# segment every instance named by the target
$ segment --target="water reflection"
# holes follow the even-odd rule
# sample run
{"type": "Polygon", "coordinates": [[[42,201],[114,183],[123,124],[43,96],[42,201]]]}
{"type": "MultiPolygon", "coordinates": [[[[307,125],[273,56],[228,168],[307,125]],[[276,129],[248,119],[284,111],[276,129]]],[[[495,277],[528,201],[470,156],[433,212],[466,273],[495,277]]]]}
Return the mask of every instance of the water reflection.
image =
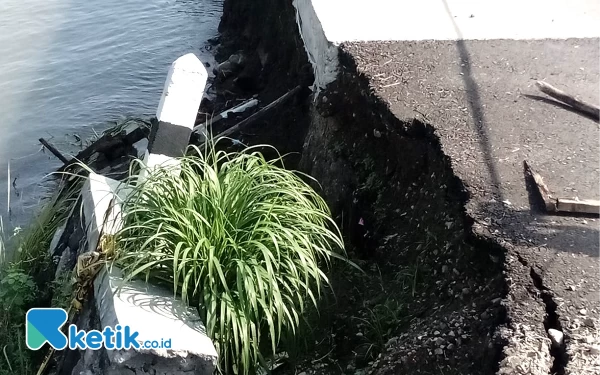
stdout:
{"type": "Polygon", "coordinates": [[[84,0],[2,0],[0,20],[0,212],[6,224],[9,220],[14,225],[24,223],[35,209],[43,191],[42,178],[61,164],[50,155],[40,152],[39,137],[45,137],[65,153],[76,153],[77,147],[74,134],[84,139],[103,130],[109,122],[128,116],[148,116],[153,114],[158,103],[168,67],[174,59],[185,53],[194,52],[203,60],[211,61],[212,57],[206,49],[206,40],[215,36],[222,7],[222,0],[106,0],[100,2],[84,0]],[[8,218],[7,195],[9,188],[12,215],[8,218]],[[10,181],[7,173],[10,164],[10,181]]]}

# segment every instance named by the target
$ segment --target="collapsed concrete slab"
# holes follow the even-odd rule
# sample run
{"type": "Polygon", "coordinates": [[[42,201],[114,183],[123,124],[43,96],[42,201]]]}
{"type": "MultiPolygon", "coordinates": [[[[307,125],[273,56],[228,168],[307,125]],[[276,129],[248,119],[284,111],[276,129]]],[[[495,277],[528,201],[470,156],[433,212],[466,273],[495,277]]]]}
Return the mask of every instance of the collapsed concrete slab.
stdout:
{"type": "Polygon", "coordinates": [[[169,374],[191,373],[198,374],[213,374],[217,363],[217,353],[196,310],[190,307],[183,301],[173,296],[173,292],[161,287],[150,285],[140,280],[124,281],[122,273],[117,267],[101,271],[95,281],[94,288],[97,308],[102,329],[109,327],[129,327],[132,332],[139,332],[138,340],[141,344],[140,349],[120,350],[106,350],[112,369],[125,368],[137,372],[149,366],[156,368],[167,368],[169,374]]]}
{"type": "MultiPolygon", "coordinates": [[[[216,368],[218,356],[214,346],[206,331],[197,311],[175,297],[172,292],[157,286],[150,285],[142,280],[125,281],[119,269],[115,267],[110,270],[104,269],[95,279],[94,286],[95,309],[99,318],[98,329],[103,330],[107,327],[128,327],[133,332],[138,332],[141,347],[124,350],[105,350],[108,363],[101,366],[103,374],[116,374],[145,373],[146,369],[152,368],[155,374],[212,374],[216,368]]],[[[118,181],[91,172],[82,189],[82,210],[86,231],[86,246],[84,252],[101,251],[102,239],[106,236],[116,235],[122,227],[122,203],[132,189],[118,181]]],[[[88,349],[83,354],[76,371],[86,367],[86,363],[101,363],[96,354],[90,354],[88,349]]]]}
{"type": "Polygon", "coordinates": [[[82,207],[85,224],[87,240],[87,251],[95,251],[97,247],[102,235],[115,235],[122,226],[121,207],[121,203],[131,189],[120,182],[104,176],[91,172],[82,189],[82,207]]]}

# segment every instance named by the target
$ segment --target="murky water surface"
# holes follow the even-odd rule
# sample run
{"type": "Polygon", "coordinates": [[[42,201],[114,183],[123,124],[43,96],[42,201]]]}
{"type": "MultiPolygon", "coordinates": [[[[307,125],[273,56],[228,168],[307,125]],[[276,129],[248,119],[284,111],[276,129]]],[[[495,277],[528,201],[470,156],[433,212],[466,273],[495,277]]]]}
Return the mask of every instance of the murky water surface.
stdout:
{"type": "Polygon", "coordinates": [[[79,139],[85,139],[106,129],[110,123],[129,116],[140,117],[153,115],[157,106],[169,66],[178,56],[194,51],[204,62],[213,60],[206,41],[216,35],[223,0],[1,0],[0,5],[0,213],[6,229],[26,223],[39,205],[40,198],[45,192],[44,177],[62,164],[49,153],[42,152],[38,139],[44,137],[66,154],[76,153],[80,146],[79,139]]]}

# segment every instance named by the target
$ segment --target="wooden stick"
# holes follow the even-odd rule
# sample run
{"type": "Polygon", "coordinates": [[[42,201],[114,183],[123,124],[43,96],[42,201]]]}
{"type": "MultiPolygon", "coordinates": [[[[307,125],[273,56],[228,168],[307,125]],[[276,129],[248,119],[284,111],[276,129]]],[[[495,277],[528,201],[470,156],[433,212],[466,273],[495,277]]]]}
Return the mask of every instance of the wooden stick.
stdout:
{"type": "Polygon", "coordinates": [[[532,177],[535,183],[536,188],[543,200],[547,211],[552,212],[556,211],[556,201],[552,198],[550,190],[544,182],[542,176],[535,171],[525,160],[524,162],[524,166],[526,173],[532,177]]]}
{"type": "Polygon", "coordinates": [[[589,115],[596,119],[600,119],[600,107],[583,101],[578,99],[573,96],[562,91],[545,82],[541,81],[537,81],[536,84],[539,89],[544,93],[560,101],[569,105],[575,109],[579,111],[589,115]]]}
{"type": "Polygon", "coordinates": [[[524,163],[525,170],[533,179],[538,191],[543,199],[546,207],[547,212],[558,212],[579,213],[600,215],[600,201],[596,200],[584,200],[564,198],[553,198],[550,191],[540,175],[531,168],[531,167],[525,160],[524,163]]]}
{"type": "Polygon", "coordinates": [[[600,201],[596,200],[581,200],[562,198],[557,198],[556,211],[563,212],[580,213],[600,215],[600,201]]]}
{"type": "Polygon", "coordinates": [[[214,117],[210,120],[206,121],[203,123],[195,126],[193,129],[194,132],[197,132],[201,130],[205,130],[209,123],[213,125],[222,119],[228,117],[229,113],[237,113],[242,112],[259,104],[257,99],[251,99],[244,102],[232,108],[226,110],[214,117]]]}
{"type": "Polygon", "coordinates": [[[217,135],[215,138],[224,137],[228,136],[232,134],[251,123],[257,120],[267,113],[270,110],[284,103],[288,100],[294,95],[300,91],[301,87],[302,86],[298,86],[293,89],[274,101],[240,122],[239,123],[217,135]]]}
{"type": "Polygon", "coordinates": [[[53,154],[65,164],[66,164],[70,161],[64,157],[55,147],[50,144],[43,138],[39,138],[39,142],[45,147],[53,154]]]}

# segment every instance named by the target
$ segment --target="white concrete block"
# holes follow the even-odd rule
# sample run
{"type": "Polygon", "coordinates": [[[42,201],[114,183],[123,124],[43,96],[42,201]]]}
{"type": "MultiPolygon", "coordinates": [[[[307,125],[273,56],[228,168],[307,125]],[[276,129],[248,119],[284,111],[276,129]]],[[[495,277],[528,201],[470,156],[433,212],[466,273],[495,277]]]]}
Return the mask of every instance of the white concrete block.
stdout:
{"type": "MultiPolygon", "coordinates": [[[[305,49],[309,60],[312,66],[315,77],[315,81],[312,88],[317,94],[330,83],[337,79],[338,67],[338,49],[327,38],[323,26],[313,5],[313,0],[294,0],[293,5],[296,10],[296,19],[298,26],[300,35],[303,40],[305,49]]],[[[344,10],[344,5],[339,6],[344,10]]]]}
{"type": "Polygon", "coordinates": [[[212,374],[216,366],[218,356],[212,341],[207,335],[203,324],[196,310],[188,306],[181,299],[173,297],[173,292],[164,288],[147,284],[141,280],[123,281],[122,272],[114,266],[111,270],[105,269],[101,271],[94,283],[96,302],[102,328],[121,326],[129,326],[132,332],[139,332],[138,341],[171,340],[171,348],[108,350],[108,358],[113,365],[125,365],[129,368],[142,367],[149,362],[156,366],[171,366],[173,373],[188,371],[195,374],[212,374]]]}
{"type": "Polygon", "coordinates": [[[92,251],[96,250],[101,233],[106,234],[116,234],[121,228],[122,223],[121,204],[131,189],[120,182],[91,172],[82,189],[82,206],[85,222],[84,222],[87,238],[88,251],[92,251]]]}
{"type": "Polygon", "coordinates": [[[201,100],[203,96],[208,76],[206,69],[201,61],[194,54],[190,53],[179,58],[172,64],[167,77],[157,111],[157,119],[164,122],[192,129],[195,121],[201,100]]]}
{"type": "Polygon", "coordinates": [[[177,167],[180,165],[180,160],[172,157],[160,154],[151,154],[146,150],[143,160],[143,166],[139,173],[140,180],[146,179],[152,172],[159,168],[169,168],[174,177],[179,176],[180,168],[177,167]]]}

